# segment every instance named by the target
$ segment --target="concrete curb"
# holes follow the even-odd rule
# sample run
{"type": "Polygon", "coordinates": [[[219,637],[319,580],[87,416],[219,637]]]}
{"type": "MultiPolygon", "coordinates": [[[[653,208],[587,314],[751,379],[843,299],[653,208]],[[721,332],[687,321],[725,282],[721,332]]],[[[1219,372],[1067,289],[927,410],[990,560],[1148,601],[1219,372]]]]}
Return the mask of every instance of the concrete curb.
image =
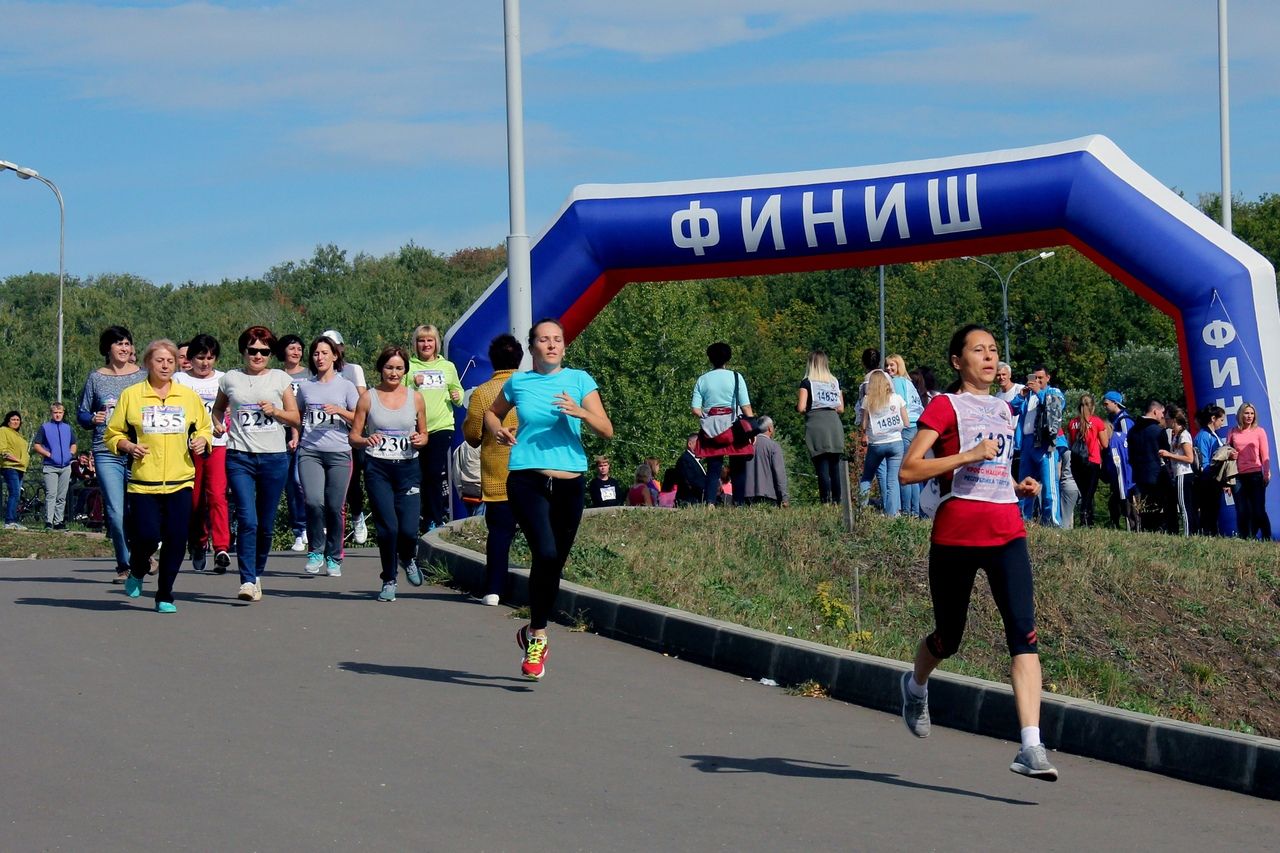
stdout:
{"type": "MultiPolygon", "coordinates": [[[[899,682],[907,664],[764,632],[563,582],[556,605],[564,623],[584,617],[597,634],[753,679],[770,678],[784,686],[812,680],[825,687],[832,698],[896,714],[901,704],[899,682]]],[[[1043,694],[1041,727],[1045,741],[1057,750],[1260,797],[1280,800],[1280,741],[1121,710],[1080,699],[1043,694]]],[[[930,680],[932,722],[987,736],[1009,739],[1018,729],[1010,686],[938,671],[930,680]]],[[[462,587],[478,590],[484,584],[484,555],[444,542],[434,530],[421,539],[420,558],[444,565],[462,587]]],[[[528,569],[511,567],[509,602],[528,603],[528,569]]]]}

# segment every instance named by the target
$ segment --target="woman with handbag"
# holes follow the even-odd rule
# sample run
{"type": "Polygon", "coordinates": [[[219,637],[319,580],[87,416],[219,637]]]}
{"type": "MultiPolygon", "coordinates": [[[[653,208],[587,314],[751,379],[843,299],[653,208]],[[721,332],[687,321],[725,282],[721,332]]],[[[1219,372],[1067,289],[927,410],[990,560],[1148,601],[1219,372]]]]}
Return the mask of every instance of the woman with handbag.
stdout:
{"type": "Polygon", "coordinates": [[[1095,400],[1091,394],[1085,392],[1080,399],[1077,417],[1071,419],[1067,429],[1070,452],[1069,465],[1080,495],[1080,524],[1084,527],[1092,527],[1094,522],[1094,500],[1101,471],[1103,448],[1110,443],[1111,430],[1106,422],[1095,415],[1095,400]]]}
{"type": "Polygon", "coordinates": [[[691,400],[691,408],[701,427],[697,455],[707,460],[705,503],[714,504],[717,498],[721,472],[726,456],[729,460],[729,472],[734,494],[734,506],[742,505],[745,492],[746,463],[754,454],[752,442],[755,427],[746,419],[754,416],[746,383],[738,373],[725,367],[732,355],[731,347],[725,342],[715,342],[706,349],[712,369],[699,377],[695,384],[691,400]]]}

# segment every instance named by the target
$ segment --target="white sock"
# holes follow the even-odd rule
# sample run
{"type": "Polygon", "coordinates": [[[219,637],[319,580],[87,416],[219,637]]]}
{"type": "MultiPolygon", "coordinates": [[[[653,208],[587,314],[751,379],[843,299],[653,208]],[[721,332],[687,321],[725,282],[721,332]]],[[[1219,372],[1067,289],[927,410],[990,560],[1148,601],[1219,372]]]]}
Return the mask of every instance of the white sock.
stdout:
{"type": "Polygon", "coordinates": [[[907,688],[908,692],[913,698],[922,699],[927,697],[927,681],[925,685],[920,685],[916,683],[914,673],[907,679],[907,688]]]}
{"type": "Polygon", "coordinates": [[[1025,748],[1041,744],[1041,736],[1039,726],[1029,726],[1021,728],[1021,738],[1022,746],[1025,748]]]}

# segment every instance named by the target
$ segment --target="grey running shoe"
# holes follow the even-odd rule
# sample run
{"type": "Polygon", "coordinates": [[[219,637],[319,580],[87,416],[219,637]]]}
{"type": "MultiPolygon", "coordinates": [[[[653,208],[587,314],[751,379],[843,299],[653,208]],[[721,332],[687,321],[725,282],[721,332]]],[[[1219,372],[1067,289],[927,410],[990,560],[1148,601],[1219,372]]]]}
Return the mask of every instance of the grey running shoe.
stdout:
{"type": "Polygon", "coordinates": [[[397,591],[395,583],[388,582],[383,584],[382,590],[377,597],[377,601],[388,602],[392,602],[396,600],[396,593],[397,591]]]}
{"type": "Polygon", "coordinates": [[[415,560],[411,560],[402,565],[403,570],[407,580],[413,586],[417,587],[423,585],[423,577],[420,569],[415,560]]]}
{"type": "Polygon", "coordinates": [[[902,708],[902,718],[909,731],[920,739],[930,736],[931,728],[927,697],[916,699],[910,692],[908,688],[908,679],[913,678],[910,671],[903,675],[900,685],[903,703],[902,708]]]}
{"type": "Polygon", "coordinates": [[[1056,781],[1058,777],[1058,771],[1048,760],[1045,746],[1041,743],[1033,746],[1021,748],[1010,767],[1011,771],[1019,774],[1046,781],[1056,781]]]}

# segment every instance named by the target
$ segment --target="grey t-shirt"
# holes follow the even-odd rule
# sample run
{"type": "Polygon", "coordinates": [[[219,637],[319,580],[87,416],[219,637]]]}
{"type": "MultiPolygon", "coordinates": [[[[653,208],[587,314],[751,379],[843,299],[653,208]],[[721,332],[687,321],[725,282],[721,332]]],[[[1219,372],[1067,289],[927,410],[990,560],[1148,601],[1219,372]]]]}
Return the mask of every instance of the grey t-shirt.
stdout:
{"type": "Polygon", "coordinates": [[[410,443],[410,437],[417,429],[416,389],[407,389],[403,405],[397,409],[390,409],[384,406],[377,390],[369,390],[369,410],[366,420],[366,435],[380,434],[381,438],[379,444],[369,446],[366,451],[368,457],[390,461],[402,461],[416,458],[418,454],[417,448],[410,443]]]}
{"type": "Polygon", "coordinates": [[[323,407],[328,404],[353,412],[359,400],[359,393],[354,384],[342,376],[336,376],[329,381],[321,381],[313,377],[300,383],[298,405],[302,418],[302,432],[298,448],[327,452],[350,452],[349,435],[349,424],[341,416],[325,414],[323,407]]]}
{"type": "Polygon", "coordinates": [[[228,450],[255,453],[282,453],[287,451],[286,431],[282,423],[262,411],[261,402],[266,401],[282,409],[284,392],[290,388],[291,377],[281,369],[270,369],[252,377],[239,368],[225,373],[219,382],[220,391],[227,396],[231,423],[227,446],[228,450]]]}
{"type": "Polygon", "coordinates": [[[77,419],[81,426],[93,430],[92,450],[96,453],[110,453],[103,440],[107,421],[96,425],[92,423],[93,416],[99,411],[106,411],[108,421],[120,395],[126,388],[145,380],[148,374],[144,368],[133,373],[121,375],[104,374],[97,370],[90,373],[86,381],[78,406],[77,419]]]}

